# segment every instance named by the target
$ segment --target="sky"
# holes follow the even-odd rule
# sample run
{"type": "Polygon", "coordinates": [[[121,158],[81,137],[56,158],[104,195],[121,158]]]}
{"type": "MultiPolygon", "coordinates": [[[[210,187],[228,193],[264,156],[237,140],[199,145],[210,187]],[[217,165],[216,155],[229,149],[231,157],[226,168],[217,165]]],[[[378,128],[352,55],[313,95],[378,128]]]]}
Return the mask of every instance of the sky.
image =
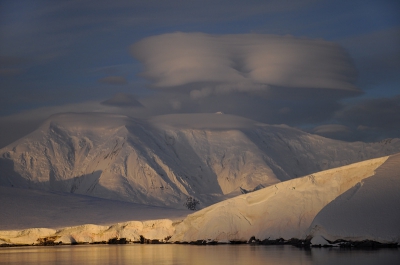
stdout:
{"type": "Polygon", "coordinates": [[[158,0],[72,0],[68,1],[50,0],[1,0],[0,5],[0,148],[29,133],[52,114],[63,112],[111,112],[142,118],[171,113],[206,113],[221,112],[244,117],[268,124],[284,124],[327,137],[347,141],[376,141],[400,136],[400,2],[396,0],[295,0],[245,0],[162,1],[158,0]]]}

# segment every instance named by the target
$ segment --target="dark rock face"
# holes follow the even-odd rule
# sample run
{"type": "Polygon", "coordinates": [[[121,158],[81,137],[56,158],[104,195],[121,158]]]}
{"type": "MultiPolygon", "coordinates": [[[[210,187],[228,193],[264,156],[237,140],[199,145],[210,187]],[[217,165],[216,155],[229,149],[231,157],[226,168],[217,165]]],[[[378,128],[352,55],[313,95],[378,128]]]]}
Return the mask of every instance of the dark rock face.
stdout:
{"type": "Polygon", "coordinates": [[[299,239],[293,238],[289,240],[288,239],[287,244],[289,244],[296,247],[303,248],[310,248],[311,244],[310,239],[300,240],[302,239],[299,239]]]}
{"type": "Polygon", "coordinates": [[[381,243],[376,241],[370,240],[364,240],[362,241],[337,241],[333,242],[338,244],[340,248],[357,248],[361,249],[368,248],[366,249],[375,248],[397,248],[400,246],[396,243],[381,243]]]}
{"type": "Polygon", "coordinates": [[[162,244],[163,242],[158,239],[147,239],[141,235],[140,236],[140,244],[162,244]]]}
{"type": "Polygon", "coordinates": [[[109,239],[107,243],[110,244],[126,244],[129,242],[125,239],[127,238],[113,238],[109,239]]]}
{"type": "Polygon", "coordinates": [[[52,246],[60,244],[62,244],[62,242],[58,243],[59,242],[55,243],[55,239],[56,241],[57,237],[46,237],[44,238],[39,238],[37,239],[38,243],[35,245],[44,246],[52,246]]]}
{"type": "Polygon", "coordinates": [[[292,238],[288,240],[286,240],[282,238],[270,240],[269,238],[262,240],[257,239],[253,236],[254,237],[251,237],[247,243],[254,245],[290,245],[301,248],[310,248],[311,243],[309,239],[301,240],[303,239],[292,238]]]}
{"type": "Polygon", "coordinates": [[[248,242],[244,241],[230,241],[230,244],[245,244],[248,242]]]}
{"type": "Polygon", "coordinates": [[[265,239],[260,242],[261,245],[283,245],[285,244],[285,240],[283,238],[280,238],[278,239],[273,240],[265,239]]]}

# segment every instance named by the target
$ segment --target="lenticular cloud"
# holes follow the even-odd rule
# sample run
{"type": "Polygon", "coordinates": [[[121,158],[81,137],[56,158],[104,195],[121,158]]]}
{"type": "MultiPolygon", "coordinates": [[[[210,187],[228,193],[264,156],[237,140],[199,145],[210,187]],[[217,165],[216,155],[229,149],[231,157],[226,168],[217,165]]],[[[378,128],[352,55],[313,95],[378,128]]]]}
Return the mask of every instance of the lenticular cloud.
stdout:
{"type": "Polygon", "coordinates": [[[289,36],[280,36],[256,34],[224,35],[212,35],[200,33],[179,33],[165,34],[146,38],[131,46],[132,55],[144,64],[144,70],[141,75],[152,81],[154,86],[160,88],[182,86],[195,83],[200,84],[200,88],[191,91],[192,98],[200,98],[216,93],[228,93],[232,91],[238,91],[247,92],[264,90],[271,86],[278,87],[335,89],[353,91],[358,91],[354,84],[356,72],[346,52],[337,44],[321,40],[314,40],[289,36]]]}

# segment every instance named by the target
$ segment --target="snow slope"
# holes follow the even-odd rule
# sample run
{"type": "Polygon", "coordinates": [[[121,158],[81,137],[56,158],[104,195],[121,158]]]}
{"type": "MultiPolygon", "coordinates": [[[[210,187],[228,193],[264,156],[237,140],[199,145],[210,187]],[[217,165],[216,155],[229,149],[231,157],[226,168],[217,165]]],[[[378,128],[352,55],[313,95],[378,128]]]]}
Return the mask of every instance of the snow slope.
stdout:
{"type": "Polygon", "coordinates": [[[201,201],[200,207],[204,207],[240,193],[240,187],[247,190],[252,190],[259,185],[267,186],[323,170],[349,164],[367,159],[400,152],[400,139],[392,139],[377,143],[348,143],[325,138],[282,125],[271,125],[261,124],[244,118],[222,114],[182,114],[158,116],[147,120],[139,120],[120,115],[100,113],[68,113],[52,116],[39,128],[31,134],[0,150],[0,186],[15,187],[87,195],[95,197],[152,205],[182,208],[187,196],[192,196],[201,201]]]}
{"type": "Polygon", "coordinates": [[[170,240],[175,241],[187,241],[206,240],[210,239],[220,241],[247,241],[253,236],[259,239],[297,238],[304,239],[309,235],[316,235],[323,230],[325,235],[338,238],[353,238],[356,234],[358,239],[373,239],[378,241],[384,239],[393,242],[399,242],[400,233],[398,224],[400,223],[399,204],[399,192],[400,178],[398,174],[400,168],[399,154],[390,158],[386,157],[365,161],[342,167],[320,172],[300,178],[280,183],[252,193],[242,195],[216,204],[190,215],[180,224],[176,228],[176,232],[170,240]],[[360,186],[365,188],[364,194],[353,196],[355,202],[347,201],[349,197],[348,193],[355,193],[354,189],[364,190],[360,186]],[[332,207],[330,203],[337,198],[343,205],[333,204],[338,207],[332,207]],[[312,226],[314,231],[309,234],[311,222],[319,214],[312,226]],[[337,218],[342,218],[342,222],[336,222],[337,218]],[[315,232],[316,224],[321,228],[315,232]],[[383,215],[377,219],[375,215],[383,215]],[[378,174],[374,176],[376,169],[378,174]]]}
{"type": "Polygon", "coordinates": [[[312,222],[309,233],[313,236],[320,236],[331,241],[342,239],[351,241],[372,240],[383,242],[400,242],[400,153],[392,156],[382,165],[377,169],[375,175],[363,180],[353,187],[339,196],[321,210],[312,222]]]}

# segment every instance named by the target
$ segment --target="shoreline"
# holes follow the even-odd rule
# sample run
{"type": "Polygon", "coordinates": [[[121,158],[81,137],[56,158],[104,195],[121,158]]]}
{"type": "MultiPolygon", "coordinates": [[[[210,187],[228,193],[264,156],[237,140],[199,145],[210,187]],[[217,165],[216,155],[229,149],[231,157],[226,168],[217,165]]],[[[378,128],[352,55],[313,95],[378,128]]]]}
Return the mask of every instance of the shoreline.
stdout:
{"type": "Polygon", "coordinates": [[[377,249],[389,248],[396,249],[400,247],[400,243],[383,243],[372,240],[353,241],[341,240],[337,240],[328,244],[312,244],[310,239],[298,239],[294,238],[287,240],[282,238],[273,240],[266,239],[262,240],[258,240],[253,237],[248,241],[220,241],[220,242],[213,240],[199,240],[187,242],[187,241],[179,242],[181,241],[169,242],[168,240],[148,239],[141,236],[140,240],[128,240],[125,238],[112,238],[107,241],[83,242],[63,243],[62,241],[56,242],[51,238],[38,238],[38,243],[28,244],[17,244],[13,243],[7,244],[6,243],[0,244],[0,248],[29,247],[41,247],[63,246],[86,245],[116,245],[135,244],[148,245],[159,244],[194,245],[210,246],[208,245],[246,245],[257,246],[255,245],[269,246],[288,245],[303,249],[320,248],[352,249],[356,250],[377,249]]]}

